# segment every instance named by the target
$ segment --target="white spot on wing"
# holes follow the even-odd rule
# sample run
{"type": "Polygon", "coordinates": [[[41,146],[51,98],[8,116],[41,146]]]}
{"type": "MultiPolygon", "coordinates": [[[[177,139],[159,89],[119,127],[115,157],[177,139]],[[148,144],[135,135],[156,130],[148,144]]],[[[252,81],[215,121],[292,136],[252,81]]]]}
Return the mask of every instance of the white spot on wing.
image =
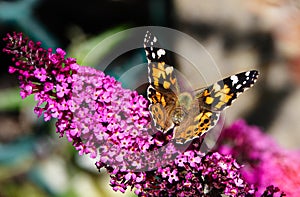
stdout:
{"type": "Polygon", "coordinates": [[[234,84],[238,83],[238,77],[236,75],[232,75],[230,78],[232,81],[233,86],[234,84]]]}
{"type": "Polygon", "coordinates": [[[157,52],[158,56],[161,57],[161,56],[166,54],[165,50],[163,49],[159,49],[157,52]]]}
{"type": "Polygon", "coordinates": [[[245,76],[249,76],[250,72],[251,71],[247,71],[245,74],[245,76]]]}
{"type": "Polygon", "coordinates": [[[219,84],[215,83],[213,86],[213,89],[216,91],[220,91],[221,90],[221,86],[219,84]]]}
{"type": "Polygon", "coordinates": [[[154,60],[156,56],[154,52],[152,52],[152,57],[154,60]]]}
{"type": "Polygon", "coordinates": [[[166,74],[169,74],[173,72],[173,67],[170,66],[165,69],[166,74]]]}
{"type": "Polygon", "coordinates": [[[236,89],[240,89],[242,86],[243,85],[239,84],[236,86],[236,89]]]}

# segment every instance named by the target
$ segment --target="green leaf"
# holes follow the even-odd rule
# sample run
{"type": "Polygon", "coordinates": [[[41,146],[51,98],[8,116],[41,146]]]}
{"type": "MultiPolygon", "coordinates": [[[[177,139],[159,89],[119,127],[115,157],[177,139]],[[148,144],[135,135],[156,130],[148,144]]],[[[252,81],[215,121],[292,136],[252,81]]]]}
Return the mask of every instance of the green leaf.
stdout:
{"type": "Polygon", "coordinates": [[[26,106],[34,106],[34,102],[35,103],[32,95],[23,100],[21,99],[20,94],[20,89],[18,88],[12,88],[8,89],[2,90],[0,92],[0,110],[3,111],[12,111],[16,110],[25,105],[26,106]]]}
{"type": "Polygon", "coordinates": [[[125,38],[125,36],[121,36],[116,39],[112,39],[108,41],[110,42],[101,43],[101,47],[97,47],[97,45],[108,37],[121,31],[125,29],[125,26],[119,26],[117,27],[112,29],[100,34],[100,35],[87,39],[86,39],[84,35],[76,36],[77,37],[70,46],[68,50],[68,56],[76,58],[78,64],[83,64],[87,66],[95,67],[99,61],[121,41],[125,38]]]}

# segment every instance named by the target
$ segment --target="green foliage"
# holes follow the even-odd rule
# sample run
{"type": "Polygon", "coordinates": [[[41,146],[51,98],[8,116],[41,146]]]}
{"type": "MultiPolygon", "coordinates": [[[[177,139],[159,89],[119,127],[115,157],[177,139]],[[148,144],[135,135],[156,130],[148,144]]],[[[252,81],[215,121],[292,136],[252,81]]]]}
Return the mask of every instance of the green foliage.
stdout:
{"type": "MultiPolygon", "coordinates": [[[[127,27],[123,26],[119,26],[91,38],[86,39],[84,35],[75,35],[75,38],[73,42],[70,46],[68,50],[67,49],[69,58],[70,57],[74,57],[78,60],[77,61],[78,64],[88,66],[95,67],[100,60],[109,52],[121,41],[126,37],[121,36],[116,39],[104,40],[108,37],[117,33],[125,29],[127,27]],[[102,47],[98,47],[100,42],[102,47]],[[105,42],[101,42],[104,41],[105,40],[105,42]]],[[[120,34],[123,35],[125,34],[120,34]]]]}

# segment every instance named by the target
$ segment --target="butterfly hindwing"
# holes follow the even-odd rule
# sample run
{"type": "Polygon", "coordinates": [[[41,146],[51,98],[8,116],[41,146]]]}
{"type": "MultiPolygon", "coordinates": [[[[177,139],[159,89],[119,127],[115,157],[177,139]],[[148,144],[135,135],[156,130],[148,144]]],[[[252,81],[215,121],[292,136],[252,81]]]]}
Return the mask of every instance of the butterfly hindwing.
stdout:
{"type": "Polygon", "coordinates": [[[183,144],[200,136],[207,132],[211,129],[216,125],[220,115],[220,112],[216,112],[205,109],[200,106],[199,105],[197,100],[194,100],[194,104],[191,109],[183,120],[179,126],[174,128],[174,133],[173,135],[176,143],[181,144],[183,144]]]}
{"type": "Polygon", "coordinates": [[[148,99],[153,103],[149,105],[149,110],[151,113],[152,118],[157,129],[163,132],[166,132],[175,126],[172,120],[172,114],[176,105],[177,100],[177,96],[171,91],[159,88],[158,89],[152,88],[154,87],[150,85],[148,88],[148,99]]]}

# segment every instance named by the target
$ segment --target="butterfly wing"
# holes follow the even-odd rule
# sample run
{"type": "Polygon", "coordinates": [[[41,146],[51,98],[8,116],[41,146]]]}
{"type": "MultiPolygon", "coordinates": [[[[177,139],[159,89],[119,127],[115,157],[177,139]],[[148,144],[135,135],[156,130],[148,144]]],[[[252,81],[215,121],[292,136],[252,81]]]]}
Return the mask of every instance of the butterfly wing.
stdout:
{"type": "Polygon", "coordinates": [[[246,90],[253,86],[257,79],[259,74],[257,70],[252,70],[250,71],[244,72],[234,75],[231,76],[219,81],[208,87],[205,90],[198,94],[196,96],[203,107],[209,110],[214,111],[221,111],[225,109],[231,105],[237,98],[240,94],[241,94],[246,90]]]}
{"type": "Polygon", "coordinates": [[[144,47],[146,55],[148,62],[148,80],[150,84],[147,90],[147,96],[151,104],[150,103],[149,109],[157,129],[165,132],[171,129],[175,126],[172,120],[172,114],[176,106],[177,100],[178,100],[177,96],[179,91],[177,81],[173,67],[166,64],[166,51],[160,47],[157,41],[157,38],[148,31],[147,32],[144,39],[144,47]]]}
{"type": "Polygon", "coordinates": [[[196,94],[196,98],[193,103],[193,106],[179,126],[174,129],[174,138],[177,143],[182,144],[187,142],[202,135],[208,131],[215,126],[222,110],[226,109],[228,107],[236,100],[238,96],[246,90],[253,86],[258,76],[258,71],[254,70],[250,70],[252,71],[243,72],[229,77],[219,81],[212,85],[206,88],[202,91],[200,93],[196,94]]]}
{"type": "Polygon", "coordinates": [[[174,138],[176,143],[181,144],[187,143],[189,141],[199,137],[200,136],[207,132],[211,129],[216,125],[220,115],[220,112],[216,112],[208,110],[204,108],[199,107],[199,103],[197,102],[191,110],[183,120],[179,126],[175,127],[173,135],[173,139],[174,138]]]}

